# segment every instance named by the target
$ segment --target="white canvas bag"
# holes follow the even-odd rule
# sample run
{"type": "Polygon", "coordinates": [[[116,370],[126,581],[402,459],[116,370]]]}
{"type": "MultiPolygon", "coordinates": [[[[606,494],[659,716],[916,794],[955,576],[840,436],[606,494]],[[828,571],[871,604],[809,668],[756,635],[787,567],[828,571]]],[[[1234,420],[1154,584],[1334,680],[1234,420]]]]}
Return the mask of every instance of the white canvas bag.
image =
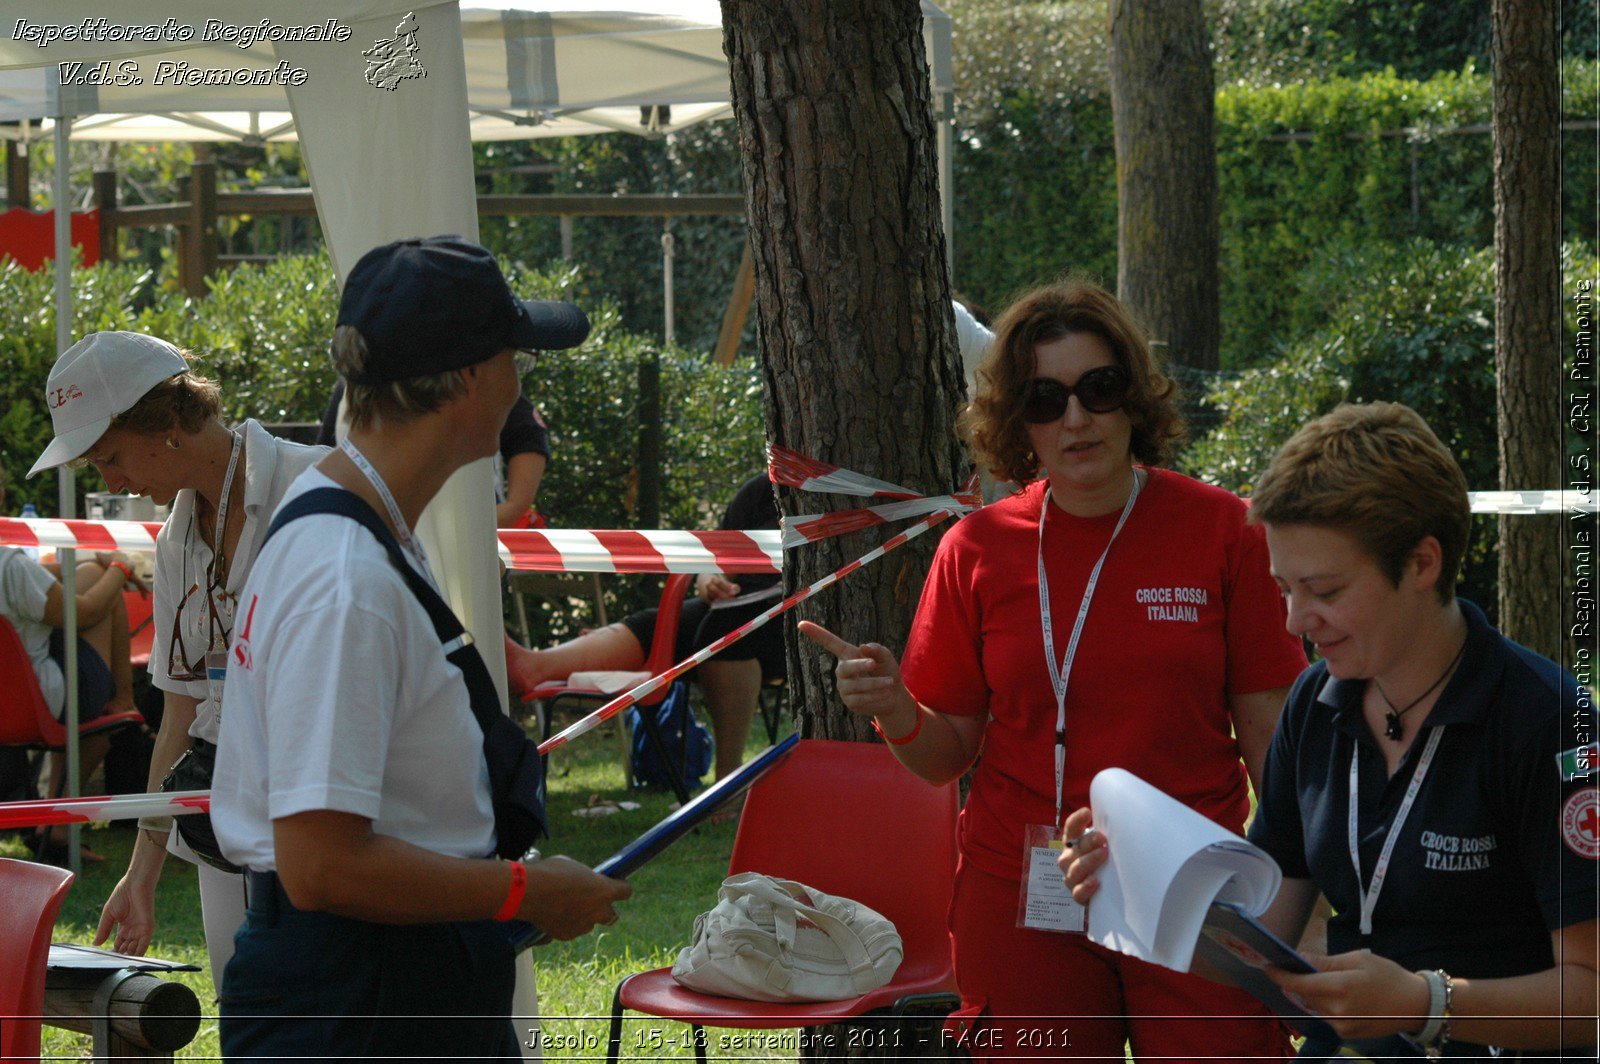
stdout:
{"type": "Polygon", "coordinates": [[[802,884],[757,873],[744,873],[727,878],[719,889],[716,907],[697,916],[690,945],[681,951],[671,972],[675,980],[688,988],[711,995],[772,1002],[846,1000],[886,985],[901,963],[904,946],[890,920],[859,902],[826,894],[802,884]]]}

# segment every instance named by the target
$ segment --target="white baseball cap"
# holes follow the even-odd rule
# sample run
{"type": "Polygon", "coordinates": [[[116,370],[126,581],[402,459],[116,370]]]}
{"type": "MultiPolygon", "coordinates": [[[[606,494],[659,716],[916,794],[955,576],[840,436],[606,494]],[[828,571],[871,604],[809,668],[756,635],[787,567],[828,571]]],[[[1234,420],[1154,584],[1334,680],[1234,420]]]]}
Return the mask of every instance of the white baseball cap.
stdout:
{"type": "Polygon", "coordinates": [[[54,438],[31,468],[28,477],[80,457],[94,445],[106,431],[115,417],[132,407],[157,384],[189,368],[178,349],[166,341],[145,334],[122,331],[94,332],[72,346],[55,361],[47,381],[46,400],[52,415],[54,438]]]}

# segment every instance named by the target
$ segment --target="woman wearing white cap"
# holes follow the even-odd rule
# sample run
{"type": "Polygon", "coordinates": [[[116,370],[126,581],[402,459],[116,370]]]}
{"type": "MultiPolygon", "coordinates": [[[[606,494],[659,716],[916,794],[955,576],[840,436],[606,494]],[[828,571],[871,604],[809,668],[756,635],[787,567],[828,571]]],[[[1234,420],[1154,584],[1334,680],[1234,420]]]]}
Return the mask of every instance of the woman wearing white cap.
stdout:
{"type": "MultiPolygon", "coordinates": [[[[272,514],[288,485],[327,450],[278,440],[252,419],[231,430],[223,424],[218,386],[192,372],[182,352],[163,340],[133,332],[98,332],[79,341],[54,364],[46,390],[56,436],[29,474],[63,463],[94,463],[111,491],[144,495],[173,509],[157,538],[153,643],[150,662],[152,683],[164,693],[164,713],[152,758],[149,789],[156,790],[174,762],[193,746],[201,760],[209,757],[216,743],[222,704],[222,681],[208,679],[207,655],[224,651],[233,628],[235,603],[272,514]]],[[[142,819],[130,866],[104,905],[95,943],[115,933],[116,950],[143,955],[152,939],[156,887],[167,849],[198,865],[207,948],[217,986],[245,913],[242,876],[205,864],[183,841],[168,818],[142,819]]]]}

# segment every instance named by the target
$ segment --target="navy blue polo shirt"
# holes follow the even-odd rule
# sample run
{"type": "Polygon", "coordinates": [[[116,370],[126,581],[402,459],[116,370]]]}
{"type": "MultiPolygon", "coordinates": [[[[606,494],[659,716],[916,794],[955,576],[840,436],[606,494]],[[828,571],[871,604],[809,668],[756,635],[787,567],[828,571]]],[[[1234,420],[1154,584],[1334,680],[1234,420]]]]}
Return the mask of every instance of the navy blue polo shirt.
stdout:
{"type": "Polygon", "coordinates": [[[1312,879],[1336,910],[1327,932],[1331,954],[1366,948],[1411,970],[1439,967],[1454,975],[1483,978],[1517,976],[1551,967],[1550,932],[1596,916],[1600,812],[1593,758],[1573,754],[1596,739],[1594,706],[1572,677],[1553,662],[1502,637],[1474,604],[1460,601],[1469,631],[1462,660],[1392,779],[1362,716],[1364,682],[1329,678],[1325,662],[1308,667],[1293,687],[1267,756],[1260,803],[1249,837],[1277,860],[1286,877],[1312,879]],[[1359,930],[1360,892],[1348,845],[1349,772],[1353,750],[1359,766],[1358,838],[1363,886],[1370,877],[1433,726],[1445,727],[1434,760],[1397,840],[1367,938],[1359,930]]]}

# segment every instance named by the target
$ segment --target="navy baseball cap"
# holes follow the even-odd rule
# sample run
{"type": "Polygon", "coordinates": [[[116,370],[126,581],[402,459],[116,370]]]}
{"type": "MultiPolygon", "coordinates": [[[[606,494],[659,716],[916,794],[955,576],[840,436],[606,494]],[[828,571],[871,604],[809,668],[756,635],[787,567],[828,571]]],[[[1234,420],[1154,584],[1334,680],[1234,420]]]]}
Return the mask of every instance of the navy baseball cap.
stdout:
{"type": "Polygon", "coordinates": [[[521,301],[514,296],[494,257],[483,247],[455,234],[393,242],[367,252],[348,274],[336,324],[355,328],[362,336],[370,356],[366,373],[349,378],[353,384],[372,385],[445,372],[484,362],[509,347],[521,350],[557,350],[579,346],[590,332],[590,321],[580,308],[562,301],[521,301]]]}

